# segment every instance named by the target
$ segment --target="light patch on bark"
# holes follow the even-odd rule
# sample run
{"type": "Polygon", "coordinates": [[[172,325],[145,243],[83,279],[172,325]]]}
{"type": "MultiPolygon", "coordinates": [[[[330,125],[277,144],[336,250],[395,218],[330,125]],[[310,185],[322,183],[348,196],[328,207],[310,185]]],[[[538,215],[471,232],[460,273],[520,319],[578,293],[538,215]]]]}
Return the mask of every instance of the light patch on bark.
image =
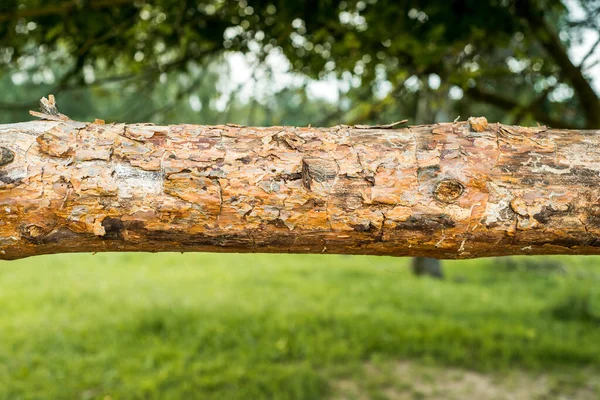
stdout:
{"type": "Polygon", "coordinates": [[[147,171],[121,163],[114,166],[115,177],[117,181],[119,197],[128,198],[138,197],[141,195],[156,195],[162,193],[162,179],[160,172],[152,171],[147,171]]]}
{"type": "Polygon", "coordinates": [[[571,172],[571,168],[563,168],[565,169],[554,168],[547,165],[542,165],[542,166],[535,168],[532,169],[532,172],[538,173],[542,173],[546,172],[549,173],[562,175],[563,174],[567,174],[571,172]]]}
{"type": "Polygon", "coordinates": [[[485,211],[485,224],[489,225],[493,223],[506,221],[506,216],[510,211],[510,201],[514,196],[509,189],[506,188],[492,182],[488,182],[488,187],[490,190],[490,194],[495,200],[487,203],[485,211]]]}

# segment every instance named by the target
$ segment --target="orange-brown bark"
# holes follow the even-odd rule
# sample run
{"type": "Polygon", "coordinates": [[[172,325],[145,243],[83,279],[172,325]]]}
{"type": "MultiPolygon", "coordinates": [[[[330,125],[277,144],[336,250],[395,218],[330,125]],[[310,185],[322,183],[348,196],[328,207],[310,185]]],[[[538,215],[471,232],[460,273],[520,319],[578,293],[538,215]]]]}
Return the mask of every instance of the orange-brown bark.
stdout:
{"type": "Polygon", "coordinates": [[[600,131],[553,130],[545,127],[529,128],[490,124],[483,118],[472,118],[468,121],[395,129],[341,126],[329,128],[212,126],[84,123],[60,119],[0,125],[0,259],[14,259],[45,253],[107,251],[186,251],[336,253],[459,258],[517,254],[600,254],[600,131]]]}

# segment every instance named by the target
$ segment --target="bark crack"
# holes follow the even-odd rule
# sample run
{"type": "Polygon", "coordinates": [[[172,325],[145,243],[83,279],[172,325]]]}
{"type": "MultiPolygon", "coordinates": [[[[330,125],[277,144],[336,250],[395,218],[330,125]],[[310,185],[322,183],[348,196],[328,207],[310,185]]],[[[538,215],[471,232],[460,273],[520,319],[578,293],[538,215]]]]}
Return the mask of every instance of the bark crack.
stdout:
{"type": "Polygon", "coordinates": [[[217,225],[218,227],[219,220],[221,216],[223,209],[223,190],[222,185],[219,178],[211,178],[211,182],[212,180],[216,184],[218,188],[219,202],[219,206],[218,213],[215,220],[215,225],[217,225]]]}
{"type": "Polygon", "coordinates": [[[417,183],[420,187],[420,180],[419,173],[420,165],[418,155],[418,146],[419,144],[418,139],[416,134],[412,129],[408,128],[408,132],[410,132],[413,136],[414,153],[415,165],[416,166],[415,171],[415,175],[417,182],[417,183]]]}

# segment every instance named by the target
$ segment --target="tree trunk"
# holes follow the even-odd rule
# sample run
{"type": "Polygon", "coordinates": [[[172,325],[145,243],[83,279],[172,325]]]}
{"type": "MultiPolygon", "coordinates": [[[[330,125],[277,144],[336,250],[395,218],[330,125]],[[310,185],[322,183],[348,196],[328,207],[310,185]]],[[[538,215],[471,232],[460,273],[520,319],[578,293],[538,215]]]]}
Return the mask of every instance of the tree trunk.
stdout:
{"type": "Polygon", "coordinates": [[[85,123],[59,119],[0,125],[0,258],[13,259],[48,253],[106,251],[193,251],[366,254],[447,258],[465,258],[518,254],[600,254],[600,131],[555,130],[544,127],[528,128],[490,124],[483,118],[473,118],[469,121],[394,129],[388,127],[338,126],[332,128],[211,126],[85,123]]]}
{"type": "Polygon", "coordinates": [[[420,257],[416,257],[412,259],[412,270],[415,275],[420,276],[425,275],[440,279],[444,277],[442,269],[440,260],[433,258],[420,257]]]}

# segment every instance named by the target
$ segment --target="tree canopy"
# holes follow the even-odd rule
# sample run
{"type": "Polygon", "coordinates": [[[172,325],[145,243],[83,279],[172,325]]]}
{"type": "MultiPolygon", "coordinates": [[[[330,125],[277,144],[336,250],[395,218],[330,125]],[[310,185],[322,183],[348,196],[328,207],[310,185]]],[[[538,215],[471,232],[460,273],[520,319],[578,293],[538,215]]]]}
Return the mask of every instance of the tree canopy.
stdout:
{"type": "MultiPolygon", "coordinates": [[[[490,118],[518,124],[542,123],[558,128],[571,127],[599,128],[600,124],[600,100],[587,74],[599,61],[596,53],[600,40],[588,38],[600,29],[600,0],[582,0],[570,2],[577,14],[559,0],[459,0],[434,2],[421,0],[297,1],[282,0],[196,1],[163,0],[3,0],[0,6],[0,106],[15,118],[34,106],[42,91],[67,96],[74,91],[92,89],[114,97],[114,103],[129,113],[128,118],[150,118],[158,110],[143,104],[134,112],[141,98],[170,96],[170,103],[159,106],[174,108],[203,85],[213,84],[224,68],[218,57],[234,51],[253,54],[259,65],[274,53],[282,53],[289,61],[291,71],[316,80],[333,76],[353,83],[344,94],[348,104],[321,108],[324,124],[336,119],[365,122],[409,116],[418,119],[435,119],[435,110],[445,108],[462,115],[475,114],[483,107],[490,118]],[[580,42],[590,42],[584,56],[576,64],[568,49],[580,42]],[[159,95],[153,92],[158,85],[163,85],[159,95]],[[456,101],[464,95],[469,101],[456,101]]],[[[85,102],[63,103],[67,107],[84,107],[85,102]]],[[[284,88],[274,96],[283,96],[290,91],[284,88]]]]}

